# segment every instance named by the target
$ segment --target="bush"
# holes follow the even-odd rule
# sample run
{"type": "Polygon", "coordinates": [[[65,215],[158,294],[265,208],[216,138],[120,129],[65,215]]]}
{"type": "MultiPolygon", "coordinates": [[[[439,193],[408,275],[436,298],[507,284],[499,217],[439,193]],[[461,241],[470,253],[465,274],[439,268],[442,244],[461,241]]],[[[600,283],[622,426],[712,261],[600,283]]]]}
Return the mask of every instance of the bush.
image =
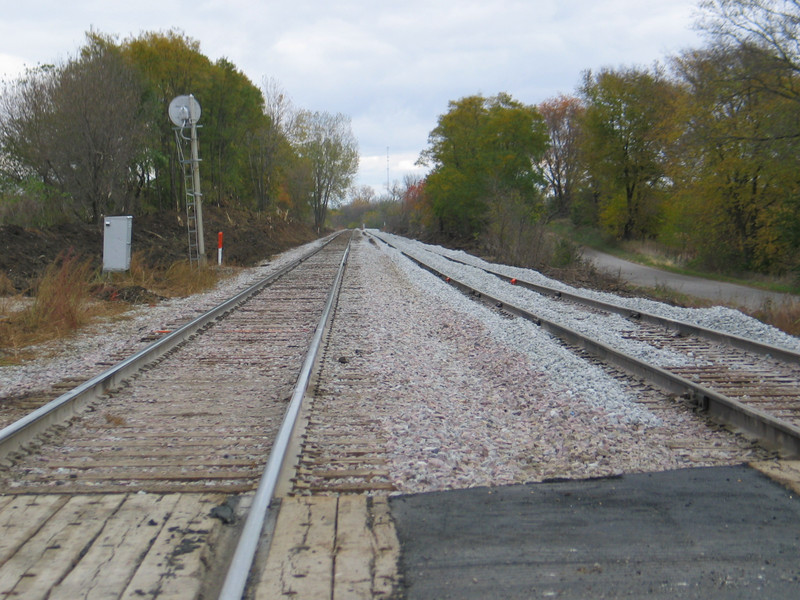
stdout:
{"type": "Polygon", "coordinates": [[[93,271],[89,260],[80,260],[72,252],[62,255],[46,269],[35,291],[35,300],[32,306],[21,314],[24,327],[29,330],[50,331],[62,334],[73,330],[84,324],[88,318],[86,307],[90,298],[89,290],[93,271]]]}
{"type": "Polygon", "coordinates": [[[551,262],[553,267],[562,268],[572,267],[580,264],[582,257],[582,253],[580,248],[577,244],[565,239],[558,239],[555,245],[551,262]]]}

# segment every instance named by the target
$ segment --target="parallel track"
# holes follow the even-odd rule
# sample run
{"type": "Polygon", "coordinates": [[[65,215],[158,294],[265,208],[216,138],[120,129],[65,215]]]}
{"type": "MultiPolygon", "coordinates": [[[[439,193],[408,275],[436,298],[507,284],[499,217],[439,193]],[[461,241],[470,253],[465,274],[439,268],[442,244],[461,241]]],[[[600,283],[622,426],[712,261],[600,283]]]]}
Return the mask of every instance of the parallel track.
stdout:
{"type": "MultiPolygon", "coordinates": [[[[222,589],[192,583],[204,596],[238,600],[246,590],[279,472],[287,467],[286,449],[297,414],[305,421],[297,442],[298,457],[288,495],[387,494],[395,489],[378,418],[371,411],[371,382],[365,379],[359,337],[351,334],[354,327],[364,327],[363,314],[349,314],[351,302],[361,295],[364,277],[341,278],[345,260],[333,241],[330,249],[303,260],[208,315],[169,335],[134,361],[129,359],[58,399],[51,413],[40,408],[22,423],[0,432],[7,463],[0,471],[0,483],[7,495],[0,498],[0,517],[19,507],[43,520],[28,542],[8,523],[9,541],[0,543],[0,592],[25,596],[34,588],[44,590],[49,577],[56,598],[90,585],[113,585],[96,565],[141,561],[120,596],[156,597],[162,590],[199,579],[181,559],[199,547],[212,547],[226,536],[210,524],[227,507],[244,531],[234,551],[195,557],[194,565],[205,563],[222,589]],[[73,540],[70,552],[58,554],[61,563],[45,575],[48,548],[67,546],[64,532],[42,534],[60,523],[81,523],[89,541],[73,540]],[[41,545],[41,558],[28,568],[14,551],[41,545]],[[317,374],[308,399],[314,403],[304,415],[299,406],[313,372],[317,374]],[[338,314],[341,322],[327,330],[318,324],[323,312],[338,314]],[[333,280],[339,267],[333,293],[321,282],[333,280]],[[325,376],[334,363],[335,387],[325,376]],[[104,547],[117,548],[97,564],[104,547]],[[321,344],[321,358],[311,349],[321,344]],[[224,556],[234,556],[228,569],[224,556]],[[72,409],[71,398],[82,406],[72,409]]],[[[654,386],[687,396],[704,408],[712,409],[719,392],[711,389],[701,370],[681,375],[650,366],[471,287],[407,253],[412,260],[507,316],[522,315],[564,339],[564,343],[613,365],[605,368],[637,392],[638,401],[655,410],[675,410],[674,402],[654,386]],[[638,377],[653,380],[655,384],[637,382],[638,377]],[[633,378],[614,369],[636,373],[633,378]]],[[[720,340],[706,341],[657,325],[640,326],[642,316],[632,319],[630,336],[655,345],[682,344],[685,352],[730,354],[720,340]]],[[[748,455],[747,442],[695,449],[696,440],[673,440],[685,452],[748,455]]],[[[775,396],[796,387],[796,372],[782,362],[785,371],[771,385],[775,396]]],[[[737,364],[729,363],[727,374],[716,379],[732,380],[731,372],[752,362],[747,351],[736,348],[737,364]]],[[[766,423],[778,422],[793,440],[795,427],[766,414],[766,423]]],[[[777,362],[763,368],[765,357],[757,356],[765,376],[776,376],[777,362]]],[[[787,453],[793,447],[772,433],[787,453]]],[[[764,381],[757,388],[765,407],[764,381]]],[[[725,406],[741,404],[725,397],[725,406]]]]}
{"type": "MultiPolygon", "coordinates": [[[[570,300],[576,311],[611,312],[629,317],[632,331],[625,337],[645,341],[654,346],[686,353],[696,364],[701,357],[706,363],[690,367],[657,367],[554,321],[546,319],[477,287],[460,281],[446,269],[427,262],[423,252],[407,252],[400,250],[406,257],[472,297],[495,306],[505,312],[530,320],[570,345],[675,394],[683,396],[713,417],[755,436],[767,447],[789,456],[800,456],[800,355],[789,350],[690,324],[632,311],[628,308],[590,299],[514,278],[484,267],[475,267],[496,276],[512,285],[527,288],[552,298],[570,300]]],[[[378,235],[378,239],[390,245],[389,241],[378,235]]]]}

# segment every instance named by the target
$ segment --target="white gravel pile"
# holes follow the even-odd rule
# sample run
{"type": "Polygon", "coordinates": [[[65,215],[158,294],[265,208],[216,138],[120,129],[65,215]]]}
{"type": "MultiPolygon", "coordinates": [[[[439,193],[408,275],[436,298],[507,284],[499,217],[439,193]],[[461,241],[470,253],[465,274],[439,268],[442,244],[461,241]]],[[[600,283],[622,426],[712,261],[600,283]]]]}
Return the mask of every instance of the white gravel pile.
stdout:
{"type": "Polygon", "coordinates": [[[357,422],[378,423],[372,431],[385,441],[393,484],[403,493],[536,481],[554,477],[578,478],[732,463],[752,457],[745,441],[709,428],[706,422],[684,407],[662,406],[657,417],[621,384],[598,369],[573,356],[541,329],[522,319],[509,319],[470,299],[388,247],[362,243],[351,259],[358,268],[353,293],[344,298],[351,320],[337,323],[324,386],[338,402],[357,439],[357,422]],[[353,390],[352,368],[358,368],[370,386],[353,390]],[[339,355],[349,356],[346,366],[336,365],[339,355]]]}
{"type": "Polygon", "coordinates": [[[67,378],[89,378],[102,372],[109,367],[98,364],[113,356],[122,357],[131,355],[149,344],[148,338],[165,328],[175,329],[197,317],[199,313],[206,311],[291,262],[312,248],[321,245],[319,240],[305,246],[282,253],[269,262],[257,267],[239,270],[232,276],[220,281],[212,291],[183,298],[170,299],[153,306],[137,307],[111,323],[99,322],[91,325],[69,338],[32,348],[39,358],[21,365],[0,367],[0,399],[47,390],[50,386],[67,378]]]}
{"type": "Polygon", "coordinates": [[[417,255],[452,277],[484,289],[492,295],[531,311],[542,317],[592,335],[596,339],[611,343],[631,354],[655,361],[662,366],[677,366],[685,364],[686,357],[669,352],[656,350],[645,344],[620,338],[619,333],[632,328],[622,316],[614,315],[601,319],[576,316],[570,306],[521,287],[513,286],[482,270],[487,267],[505,275],[593,299],[625,306],[633,311],[645,312],[667,318],[689,322],[704,327],[800,352],[800,339],[750,317],[737,310],[719,306],[699,309],[676,307],[647,299],[622,297],[607,293],[575,288],[558,281],[547,278],[537,271],[489,263],[466,253],[429,245],[389,234],[373,232],[411,255],[417,255]],[[442,257],[447,256],[469,263],[472,267],[458,264],[442,257]]]}
{"type": "MultiPolygon", "coordinates": [[[[525,319],[507,319],[468,298],[427,271],[421,269],[394,250],[390,250],[396,262],[408,278],[432,296],[434,301],[480,320],[481,324],[496,341],[527,357],[530,362],[547,375],[550,381],[563,389],[562,393],[567,397],[581,397],[591,406],[602,410],[614,421],[620,420],[632,423],[655,424],[658,419],[646,409],[633,403],[629,395],[621,389],[617,381],[608,377],[601,369],[578,358],[540,328],[525,319]]],[[[462,281],[467,281],[466,273],[461,273],[462,281]]]]}

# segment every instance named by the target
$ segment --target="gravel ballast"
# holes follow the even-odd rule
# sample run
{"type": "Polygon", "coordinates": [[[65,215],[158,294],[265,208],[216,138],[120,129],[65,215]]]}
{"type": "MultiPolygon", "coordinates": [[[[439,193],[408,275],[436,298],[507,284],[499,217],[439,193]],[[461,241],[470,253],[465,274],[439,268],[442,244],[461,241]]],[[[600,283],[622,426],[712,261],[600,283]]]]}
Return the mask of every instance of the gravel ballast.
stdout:
{"type": "Polygon", "coordinates": [[[637,401],[637,393],[591,364],[575,357],[541,329],[523,319],[510,319],[488,306],[475,302],[388,247],[362,241],[357,242],[348,269],[349,286],[357,291],[342,295],[347,314],[337,316],[324,370],[324,386],[329,396],[339,399],[341,414],[352,423],[370,423],[370,434],[385,440],[394,485],[402,493],[569,478],[599,477],[637,471],[655,471],[693,466],[733,464],[760,456],[746,439],[719,430],[681,404],[665,402],[656,413],[637,401]],[[352,377],[353,366],[357,366],[370,386],[356,390],[352,377]],[[347,357],[343,365],[336,358],[347,357]]]}
{"type": "MultiPolygon", "coordinates": [[[[393,482],[401,493],[542,480],[555,477],[593,477],[629,472],[736,463],[756,457],[747,441],[709,426],[706,421],[680,405],[657,410],[636,401],[636,392],[570,352],[530,322],[506,316],[472,300],[402,256],[400,252],[357,232],[352,258],[360,292],[350,299],[344,336],[334,337],[330,357],[349,355],[354,345],[362,351],[359,365],[373,389],[360,408],[372,416],[385,439],[393,482]],[[702,456],[680,443],[687,438],[708,449],[702,456]]],[[[52,346],[45,357],[24,365],[0,368],[0,398],[44,389],[66,377],[91,376],[103,370],[98,364],[112,354],[133,353],[145,345],[142,339],[170,324],[180,325],[292,260],[302,249],[283,254],[266,266],[243,270],[208,293],[133,310],[126,319],[85,329],[61,347],[52,346]]],[[[451,251],[391,236],[392,243],[409,252],[425,253],[427,259],[438,260],[459,278],[497,287],[497,294],[507,294],[508,301],[556,316],[558,304],[529,291],[506,284],[476,268],[457,264],[440,256],[451,251]]],[[[730,333],[782,340],[784,347],[800,347],[797,339],[779,334],[739,312],[726,309],[694,309],[692,318],[708,327],[714,313],[730,333]]],[[[610,341],[619,338],[627,323],[620,317],[574,319],[573,328],[594,328],[610,341]]],[[[664,364],[680,364],[688,358],[631,341],[625,350],[649,356],[664,364]]],[[[650,313],[661,311],[671,318],[686,311],[644,300],[650,313]]],[[[328,369],[332,387],[346,395],[347,382],[336,382],[336,361],[328,369]]],[[[534,281],[535,271],[505,269],[534,281]]],[[[458,252],[459,260],[480,261],[458,252]]]]}

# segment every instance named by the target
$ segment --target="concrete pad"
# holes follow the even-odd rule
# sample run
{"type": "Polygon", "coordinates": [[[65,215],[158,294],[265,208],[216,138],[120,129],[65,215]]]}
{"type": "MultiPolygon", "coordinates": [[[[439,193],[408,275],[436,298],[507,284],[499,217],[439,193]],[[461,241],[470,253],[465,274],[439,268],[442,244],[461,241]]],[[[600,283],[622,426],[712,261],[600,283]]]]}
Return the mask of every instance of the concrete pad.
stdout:
{"type": "Polygon", "coordinates": [[[800,596],[800,501],[795,494],[755,470],[744,467],[691,469],[593,480],[545,483],[453,491],[393,497],[390,505],[401,546],[401,571],[407,600],[423,599],[608,598],[796,598],[800,596]]]}

